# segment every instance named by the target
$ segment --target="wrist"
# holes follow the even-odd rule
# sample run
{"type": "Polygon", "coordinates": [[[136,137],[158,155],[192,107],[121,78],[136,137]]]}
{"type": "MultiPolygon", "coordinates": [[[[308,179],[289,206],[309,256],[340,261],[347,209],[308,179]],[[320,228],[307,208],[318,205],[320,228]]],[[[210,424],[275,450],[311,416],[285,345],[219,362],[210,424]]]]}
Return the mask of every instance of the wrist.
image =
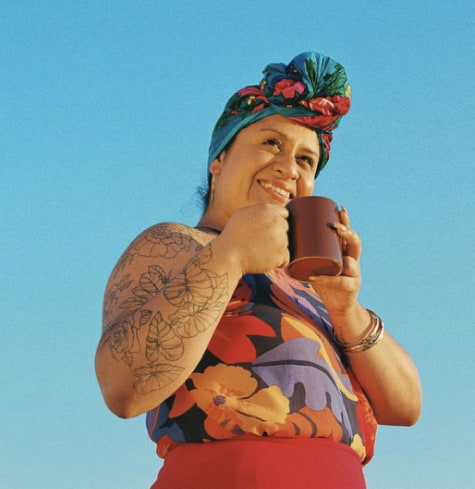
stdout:
{"type": "Polygon", "coordinates": [[[343,313],[338,313],[329,311],[329,314],[333,327],[335,338],[340,344],[355,344],[361,341],[371,332],[372,320],[371,313],[360,304],[357,303],[343,313]]]}
{"type": "Polygon", "coordinates": [[[225,264],[227,271],[231,273],[231,275],[237,275],[240,277],[246,273],[242,261],[239,249],[222,234],[221,234],[215,238],[211,244],[215,254],[218,256],[220,261],[225,264]]]}
{"type": "Polygon", "coordinates": [[[383,339],[384,333],[384,324],[379,316],[372,311],[367,309],[371,319],[367,329],[368,331],[360,340],[352,342],[343,342],[335,336],[335,340],[339,345],[345,354],[364,352],[374,347],[383,339]]]}

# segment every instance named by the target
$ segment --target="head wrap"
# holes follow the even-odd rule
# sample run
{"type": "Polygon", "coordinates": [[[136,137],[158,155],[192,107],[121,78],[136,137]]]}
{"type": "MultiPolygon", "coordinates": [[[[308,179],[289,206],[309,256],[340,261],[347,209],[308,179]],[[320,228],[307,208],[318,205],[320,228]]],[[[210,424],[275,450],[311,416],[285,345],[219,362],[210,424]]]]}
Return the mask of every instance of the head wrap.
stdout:
{"type": "Polygon", "coordinates": [[[350,88],[343,66],[327,56],[314,52],[306,52],[297,56],[287,65],[280,63],[269,64],[263,71],[264,77],[259,85],[248,86],[237,91],[228,101],[214,128],[209,149],[209,164],[218,156],[240,130],[257,121],[271,115],[278,114],[301,123],[316,131],[320,145],[321,153],[317,171],[317,175],[328,161],[333,130],[338,127],[341,117],[348,112],[350,105],[350,88]]]}

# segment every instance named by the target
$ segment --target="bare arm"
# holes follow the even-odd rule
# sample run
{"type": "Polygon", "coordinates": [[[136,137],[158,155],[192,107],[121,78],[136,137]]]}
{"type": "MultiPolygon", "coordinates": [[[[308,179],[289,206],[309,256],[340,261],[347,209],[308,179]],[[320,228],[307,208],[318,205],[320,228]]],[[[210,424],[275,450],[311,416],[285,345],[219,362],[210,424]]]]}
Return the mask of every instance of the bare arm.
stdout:
{"type": "Polygon", "coordinates": [[[115,414],[122,417],[133,417],[154,408],[178,389],[188,377],[200,360],[229,301],[242,274],[264,272],[275,268],[288,259],[286,236],[286,211],[279,206],[264,204],[238,211],[229,222],[221,235],[213,239],[196,230],[176,224],[163,225],[149,229],[136,239],[120,259],[111,276],[105,292],[103,331],[96,355],[96,374],[106,403],[115,414]],[[261,238],[256,246],[256,235],[261,238]]]}
{"type": "MultiPolygon", "coordinates": [[[[379,424],[410,425],[415,423],[420,415],[422,403],[422,392],[418,372],[409,355],[386,331],[382,341],[368,350],[348,354],[348,360],[353,371],[369,399],[379,424]]],[[[328,310],[334,326],[337,337],[342,343],[353,344],[358,343],[367,333],[371,321],[369,313],[357,300],[361,282],[359,259],[361,252],[361,242],[357,234],[349,227],[350,223],[347,213],[344,209],[341,213],[342,224],[336,224],[337,232],[346,242],[343,274],[339,277],[315,277],[312,282],[313,287],[321,297],[328,310]]]]}
{"type": "Polygon", "coordinates": [[[106,402],[112,411],[122,417],[135,416],[154,407],[171,394],[182,384],[199,361],[204,351],[239,278],[240,272],[228,257],[210,244],[202,245],[197,239],[197,233],[177,225],[163,225],[148,230],[135,241],[119,261],[111,276],[105,292],[103,333],[96,356],[96,372],[106,402]]]}
{"type": "MultiPolygon", "coordinates": [[[[366,351],[347,354],[352,369],[369,399],[379,424],[398,425],[413,425],[420,416],[422,401],[421,387],[417,370],[409,355],[396,341],[387,330],[381,342],[366,351]]],[[[353,311],[344,316],[332,318],[338,331],[365,330],[370,322],[369,313],[358,303],[353,311]]],[[[356,337],[351,343],[357,342],[356,337]]]]}

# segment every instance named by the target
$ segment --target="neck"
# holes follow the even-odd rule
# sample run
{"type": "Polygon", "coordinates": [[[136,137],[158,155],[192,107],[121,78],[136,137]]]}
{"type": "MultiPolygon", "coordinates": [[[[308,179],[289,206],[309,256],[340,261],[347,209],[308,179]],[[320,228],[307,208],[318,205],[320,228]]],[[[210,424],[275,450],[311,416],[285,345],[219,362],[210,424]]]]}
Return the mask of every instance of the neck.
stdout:
{"type": "Polygon", "coordinates": [[[219,216],[214,212],[209,209],[207,209],[199,221],[197,226],[204,227],[214,229],[220,231],[225,227],[226,221],[222,216],[219,216]]]}

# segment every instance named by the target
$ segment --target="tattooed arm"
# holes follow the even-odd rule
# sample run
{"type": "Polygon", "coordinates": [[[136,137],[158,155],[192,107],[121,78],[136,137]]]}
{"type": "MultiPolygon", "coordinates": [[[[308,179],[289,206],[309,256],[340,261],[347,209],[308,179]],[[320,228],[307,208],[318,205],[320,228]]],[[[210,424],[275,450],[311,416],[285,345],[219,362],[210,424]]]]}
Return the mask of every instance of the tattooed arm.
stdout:
{"type": "Polygon", "coordinates": [[[112,411],[122,417],[132,417],[153,408],[177,389],[185,380],[200,359],[241,275],[241,270],[233,262],[232,253],[223,253],[223,248],[206,242],[206,234],[179,225],[165,224],[148,229],[132,243],[121,258],[113,271],[105,292],[103,333],[96,356],[96,372],[106,402],[112,411]]]}
{"type": "Polygon", "coordinates": [[[274,204],[258,204],[237,211],[229,219],[218,237],[178,224],[164,224],[150,228],[137,238],[125,252],[113,271],[105,292],[103,330],[96,356],[96,373],[106,403],[113,412],[122,417],[132,417],[154,408],[176,391],[188,377],[200,360],[228,303],[241,276],[245,273],[264,273],[286,263],[288,259],[286,209],[274,204]]]}

